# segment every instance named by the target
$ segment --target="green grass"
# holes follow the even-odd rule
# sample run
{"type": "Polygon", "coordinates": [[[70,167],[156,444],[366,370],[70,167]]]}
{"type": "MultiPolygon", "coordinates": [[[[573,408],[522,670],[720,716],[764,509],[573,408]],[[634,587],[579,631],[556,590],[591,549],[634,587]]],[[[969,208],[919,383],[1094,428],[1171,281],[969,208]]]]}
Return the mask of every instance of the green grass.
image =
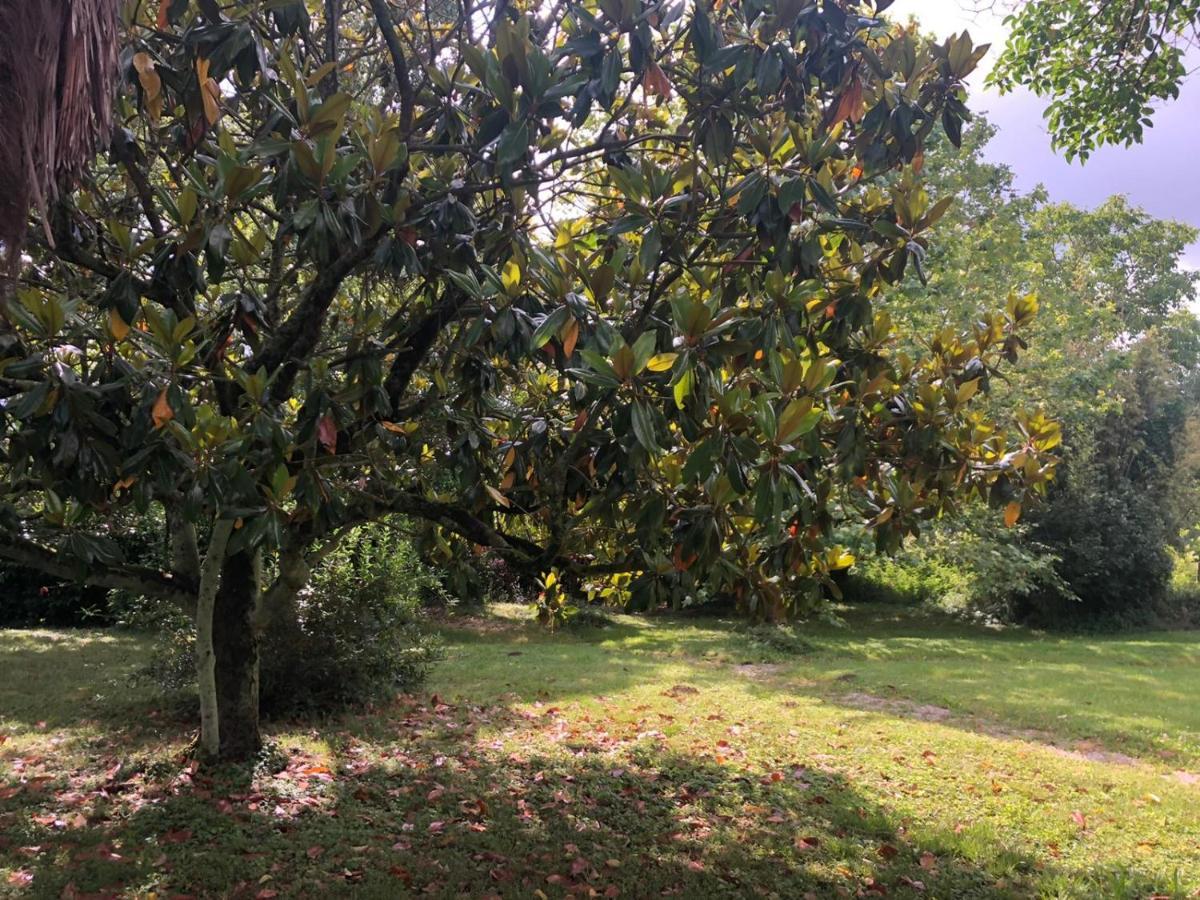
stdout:
{"type": "Polygon", "coordinates": [[[1016,630],[995,631],[881,609],[847,611],[851,627],[817,626],[791,640],[767,642],[730,622],[616,617],[610,627],[547,635],[514,606],[485,619],[452,621],[445,628],[450,653],[422,693],[358,715],[273,728],[277,747],[256,770],[195,770],[187,764],[188,724],[159,709],[152,692],[126,678],[145,646],[139,638],[86,632],[0,632],[0,894],[54,897],[93,893],[111,896],[580,896],[908,896],[1187,897],[1200,887],[1200,787],[1186,773],[1200,773],[1200,635],[1142,635],[1117,639],[1059,639],[1016,630]]]}

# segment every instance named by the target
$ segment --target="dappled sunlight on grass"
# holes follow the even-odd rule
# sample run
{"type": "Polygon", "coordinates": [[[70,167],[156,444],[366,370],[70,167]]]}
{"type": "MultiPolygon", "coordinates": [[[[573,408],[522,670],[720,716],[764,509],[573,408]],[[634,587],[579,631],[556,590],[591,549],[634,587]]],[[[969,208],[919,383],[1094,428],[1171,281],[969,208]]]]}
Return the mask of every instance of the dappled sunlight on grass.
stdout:
{"type": "MultiPolygon", "coordinates": [[[[58,674],[22,685],[26,706],[62,707],[44,730],[2,708],[10,738],[0,757],[0,890],[58,897],[66,888],[130,896],[173,892],[238,897],[535,895],[736,897],[754,894],[936,896],[1183,897],[1200,885],[1200,787],[1175,779],[1172,766],[1151,754],[1191,728],[1196,712],[1170,699],[1189,685],[1180,659],[1197,652],[1189,641],[1067,642],[1014,632],[954,632],[902,621],[808,630],[813,652],[784,653],[731,622],[614,616],[611,625],[546,634],[533,626],[524,609],[505,609],[500,616],[447,621],[448,656],[422,692],[345,717],[272,727],[275,747],[255,770],[194,769],[185,758],[191,723],[146,721],[154,702],[145,692],[55,699],[75,679],[121,685],[142,647],[135,639],[45,642],[58,674]],[[1085,733],[1103,742],[1125,733],[1144,759],[1089,758],[1067,744],[1085,733]],[[1162,667],[1128,665],[1144,653],[1166,655],[1162,667]]],[[[20,671],[22,638],[0,635],[0,673],[20,671]]]]}

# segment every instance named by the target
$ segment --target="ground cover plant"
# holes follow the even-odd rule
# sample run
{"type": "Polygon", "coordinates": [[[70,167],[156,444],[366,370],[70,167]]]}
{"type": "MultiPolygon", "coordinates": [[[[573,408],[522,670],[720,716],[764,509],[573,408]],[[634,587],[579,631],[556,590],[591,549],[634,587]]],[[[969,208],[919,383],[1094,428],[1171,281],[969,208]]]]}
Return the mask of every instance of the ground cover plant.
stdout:
{"type": "Polygon", "coordinates": [[[3,632],[0,659],[0,895],[23,896],[614,896],[913,896],[1188,897],[1200,887],[1200,713],[1185,700],[1200,687],[1200,642],[1194,636],[1155,634],[1074,642],[1020,630],[987,629],[888,609],[849,610],[853,627],[818,626],[805,631],[806,643],[769,646],[732,622],[614,616],[605,627],[544,632],[526,607],[502,607],[495,613],[444,622],[448,655],[425,689],[356,715],[276,727],[256,767],[200,767],[186,756],[191,724],[158,713],[153,694],[130,692],[125,679],[144,650],[141,637],[97,632],[3,632]]]}

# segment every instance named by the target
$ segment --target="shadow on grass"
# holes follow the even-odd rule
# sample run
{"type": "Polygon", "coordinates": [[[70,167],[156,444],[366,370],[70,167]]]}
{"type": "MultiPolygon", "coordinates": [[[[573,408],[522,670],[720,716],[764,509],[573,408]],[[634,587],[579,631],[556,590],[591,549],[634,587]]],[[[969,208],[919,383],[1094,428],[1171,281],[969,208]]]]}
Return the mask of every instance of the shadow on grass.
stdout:
{"type": "Polygon", "coordinates": [[[146,662],[151,637],[125,632],[90,630],[0,630],[0,723],[9,729],[48,730],[79,728],[91,724],[120,727],[143,721],[153,705],[153,689],[149,685],[135,683],[133,676],[146,662]]]}
{"type": "Polygon", "coordinates": [[[9,882],[38,897],[189,895],[204,897],[507,897],[548,896],[693,897],[915,896],[1169,896],[1178,886],[1153,882],[1116,866],[1098,865],[1086,873],[1054,872],[982,829],[959,834],[914,829],[838,775],[798,760],[781,771],[757,771],[668,750],[654,733],[618,739],[597,727],[576,733],[551,708],[536,714],[504,706],[447,705],[436,698],[402,698],[395,705],[344,722],[324,735],[335,745],[334,760],[322,762],[286,746],[276,770],[181,770],[181,759],[147,772],[118,772],[89,790],[24,791],[0,801],[0,867],[12,870],[9,882]]]}
{"type": "MultiPolygon", "coordinates": [[[[56,771],[53,757],[42,761],[51,781],[40,783],[0,756],[0,892],[43,897],[186,895],[213,897],[436,896],[619,896],[623,897],[864,896],[1184,896],[1183,889],[1114,864],[1059,871],[977,822],[956,833],[905,821],[851,781],[801,757],[777,771],[760,771],[668,749],[653,730],[634,736],[611,721],[576,716],[573,727],[550,706],[652,686],[657,694],[679,675],[693,691],[717,690],[732,678],[728,662],[744,655],[724,628],[660,622],[649,628],[618,621],[617,625],[553,639],[520,627],[497,638],[459,633],[461,658],[449,660],[456,694],[495,698],[484,705],[411,697],[367,714],[312,725],[312,737],[333,745],[332,759],[307,755],[302,744],[280,747],[281,767],[189,771],[177,749],[191,731],[187,723],[129,721],[151,709],[143,700],[110,692],[88,701],[86,716],[109,732],[103,745],[81,744],[84,761],[56,771]],[[514,704],[541,700],[544,707],[534,714],[514,704]],[[174,750],[153,752],[160,739],[174,750]]],[[[87,649],[62,641],[29,654],[19,647],[0,656],[0,676],[36,664],[42,677],[13,686],[30,710],[53,707],[47,727],[67,729],[66,742],[82,721],[74,695],[55,700],[87,649]]],[[[102,681],[128,661],[105,653],[88,658],[102,681]]],[[[751,693],[778,696],[778,686],[750,683],[751,693]]]]}

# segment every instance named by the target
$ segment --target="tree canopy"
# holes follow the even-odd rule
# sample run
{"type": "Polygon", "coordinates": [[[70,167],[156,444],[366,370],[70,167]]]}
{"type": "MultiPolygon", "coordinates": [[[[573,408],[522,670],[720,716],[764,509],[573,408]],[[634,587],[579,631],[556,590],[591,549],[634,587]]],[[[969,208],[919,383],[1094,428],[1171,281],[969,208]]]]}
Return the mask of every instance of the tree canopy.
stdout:
{"type": "Polygon", "coordinates": [[[994,411],[1021,406],[1050,408],[1064,432],[1058,473],[1046,499],[1015,529],[998,529],[976,514],[939,522],[919,544],[911,543],[898,562],[871,559],[866,568],[882,577],[902,564],[913,570],[931,561],[968,575],[954,586],[961,603],[1011,618],[1038,618],[1040,623],[1141,624],[1162,611],[1174,565],[1169,550],[1183,550],[1193,538],[1197,497],[1195,434],[1200,412],[1194,304],[1199,276],[1183,263],[1198,230],[1182,223],[1158,220],[1117,195],[1089,210],[1050,201],[1044,188],[1019,193],[1009,168],[984,159],[983,148],[995,129],[979,119],[966,131],[962,152],[938,143],[928,151],[924,175],[931,189],[959,197],[929,242],[929,284],[907,283],[889,297],[900,333],[918,336],[940,326],[971,322],[979,305],[1003,286],[1037,287],[1040,307],[1026,354],[995,383],[987,401],[994,411]]]}
{"type": "Polygon", "coordinates": [[[925,278],[926,235],[953,202],[922,187],[923,147],[938,129],[958,144],[966,116],[963,82],[983,54],[964,34],[937,45],[844,4],[622,2],[490,5],[332,1],[316,16],[301,2],[167,3],[132,7],[126,24],[119,130],[109,158],[48,219],[55,246],[38,239],[8,312],[3,361],[4,524],[0,555],[23,564],[198,605],[201,681],[230,709],[249,707],[260,623],[305,584],[311,564],[354,525],[396,513],[427,524],[435,541],[487,547],[540,578],[550,613],[567,589],[651,603],[705,591],[731,595],[757,616],[812,601],[849,559],[832,536],[836,524],[867,526],[886,547],[969,495],[983,495],[1016,519],[1023,499],[1050,477],[1059,428],[1036,411],[1002,423],[978,404],[994,370],[1020,353],[1037,298],[1002,290],[966,330],[937,329],[916,354],[901,352],[885,297],[905,277],[925,278]],[[170,572],[126,561],[110,533],[116,510],[164,509],[174,550],[170,572]]]}

